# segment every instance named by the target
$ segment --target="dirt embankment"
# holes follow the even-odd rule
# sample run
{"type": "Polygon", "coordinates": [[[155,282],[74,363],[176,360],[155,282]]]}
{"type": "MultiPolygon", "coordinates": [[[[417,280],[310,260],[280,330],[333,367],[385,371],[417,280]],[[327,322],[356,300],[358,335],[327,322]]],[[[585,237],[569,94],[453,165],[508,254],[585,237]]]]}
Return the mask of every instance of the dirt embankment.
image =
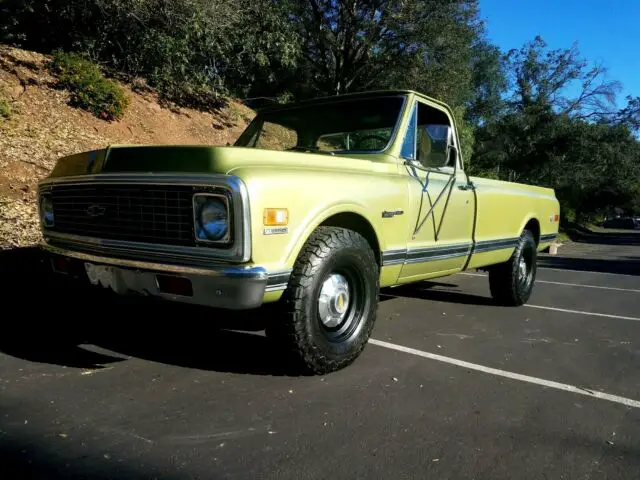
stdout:
{"type": "Polygon", "coordinates": [[[55,78],[50,75],[46,65],[49,57],[40,54],[0,45],[0,101],[4,100],[10,109],[9,119],[0,116],[0,249],[30,245],[40,241],[36,208],[36,182],[48,174],[59,157],[69,154],[104,147],[110,144],[200,144],[223,145],[236,139],[254,115],[254,111],[236,102],[232,102],[218,113],[205,113],[194,110],[161,106],[158,97],[151,91],[133,90],[123,84],[131,103],[123,119],[117,122],[105,122],[84,111],[68,106],[69,94],[55,87],[55,78]]]}

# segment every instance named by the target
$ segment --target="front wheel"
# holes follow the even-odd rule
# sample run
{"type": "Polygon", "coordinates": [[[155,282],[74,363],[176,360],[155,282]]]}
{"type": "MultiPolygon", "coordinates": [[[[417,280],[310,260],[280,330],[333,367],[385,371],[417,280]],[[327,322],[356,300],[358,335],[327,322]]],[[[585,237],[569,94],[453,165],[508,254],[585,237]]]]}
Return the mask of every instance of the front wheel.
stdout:
{"type": "Polygon", "coordinates": [[[532,232],[525,230],[520,237],[515,250],[510,260],[505,263],[490,267],[489,275],[490,290],[493,298],[500,304],[508,306],[520,306],[527,302],[532,292],[537,270],[537,246],[532,232]]]}
{"type": "Polygon", "coordinates": [[[352,363],[360,354],[368,341],[375,322],[378,304],[379,286],[379,270],[375,256],[368,242],[359,234],[348,229],[333,227],[320,227],[312,235],[304,246],[294,267],[287,290],[284,292],[279,313],[272,318],[267,329],[267,335],[289,351],[304,368],[316,374],[323,374],[338,370],[352,363]]]}

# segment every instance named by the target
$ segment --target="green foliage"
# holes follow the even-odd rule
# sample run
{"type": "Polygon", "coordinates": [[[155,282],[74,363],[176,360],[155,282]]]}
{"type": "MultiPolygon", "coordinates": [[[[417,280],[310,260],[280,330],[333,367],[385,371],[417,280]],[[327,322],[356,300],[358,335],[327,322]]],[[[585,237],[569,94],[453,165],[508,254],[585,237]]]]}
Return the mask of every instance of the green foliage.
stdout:
{"type": "Polygon", "coordinates": [[[508,86],[506,66],[503,60],[501,50],[482,38],[472,46],[471,64],[473,93],[472,97],[467,103],[466,120],[476,128],[482,124],[496,120],[505,112],[506,105],[503,98],[508,86]]]}
{"type": "Polygon", "coordinates": [[[292,92],[286,91],[279,95],[276,100],[278,104],[286,104],[292,102],[294,99],[292,92]]]}
{"type": "Polygon", "coordinates": [[[593,220],[600,214],[617,206],[631,210],[640,185],[640,144],[632,131],[633,101],[621,115],[612,108],[617,84],[603,81],[604,71],[597,67],[593,67],[580,57],[576,47],[564,50],[547,50],[544,42],[538,38],[520,50],[510,52],[506,57],[508,72],[514,86],[512,97],[504,103],[504,112],[481,126],[476,132],[476,147],[472,163],[477,172],[493,171],[500,179],[553,187],[560,200],[563,222],[579,223],[593,220]],[[567,87],[577,80],[583,88],[573,97],[566,96],[567,87]]]}
{"type": "Polygon", "coordinates": [[[117,120],[122,118],[128,105],[128,100],[122,88],[112,80],[106,79],[101,72],[98,66],[77,53],[66,53],[62,51],[56,51],[51,62],[51,70],[57,77],[59,86],[68,90],[71,94],[71,104],[91,112],[97,117],[107,120],[117,120]]]}
{"type": "Polygon", "coordinates": [[[472,45],[479,32],[477,0],[348,0],[315,0],[308,2],[285,0],[284,4],[297,34],[302,43],[302,58],[298,60],[296,95],[330,95],[375,88],[412,88],[441,99],[456,106],[472,96],[470,62],[472,45]]]}
{"type": "Polygon", "coordinates": [[[475,129],[465,118],[465,108],[461,106],[453,107],[454,119],[460,140],[461,146],[461,155],[464,167],[468,168],[470,164],[475,142],[475,129]]]}
{"type": "Polygon", "coordinates": [[[243,95],[260,83],[264,88],[277,89],[286,71],[293,67],[299,51],[299,43],[278,3],[271,0],[6,0],[0,7],[0,40],[47,52],[57,48],[84,53],[108,67],[131,77],[142,77],[168,101],[205,110],[217,109],[225,104],[224,97],[230,93],[243,95]]]}
{"type": "Polygon", "coordinates": [[[0,98],[0,118],[9,119],[10,119],[13,113],[11,106],[8,101],[4,100],[5,99],[0,98]]]}

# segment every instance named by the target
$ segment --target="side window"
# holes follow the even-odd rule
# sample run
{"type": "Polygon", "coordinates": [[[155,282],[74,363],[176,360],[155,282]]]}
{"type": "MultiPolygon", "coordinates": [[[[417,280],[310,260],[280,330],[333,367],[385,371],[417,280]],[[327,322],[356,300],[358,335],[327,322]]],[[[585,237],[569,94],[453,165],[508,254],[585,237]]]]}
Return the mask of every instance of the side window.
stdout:
{"type": "Polygon", "coordinates": [[[408,160],[416,160],[416,127],[417,115],[416,105],[414,105],[412,109],[410,120],[407,129],[403,143],[401,151],[401,157],[408,160]]]}
{"type": "Polygon", "coordinates": [[[455,149],[450,153],[449,146],[452,141],[451,137],[452,127],[447,115],[442,111],[422,103],[418,103],[417,122],[417,130],[416,134],[417,138],[416,156],[418,161],[427,168],[431,168],[454,167],[456,162],[455,149]]]}
{"type": "Polygon", "coordinates": [[[322,151],[330,151],[349,150],[351,146],[350,138],[349,134],[341,133],[331,133],[329,134],[321,135],[318,139],[316,143],[317,148],[322,151]]]}

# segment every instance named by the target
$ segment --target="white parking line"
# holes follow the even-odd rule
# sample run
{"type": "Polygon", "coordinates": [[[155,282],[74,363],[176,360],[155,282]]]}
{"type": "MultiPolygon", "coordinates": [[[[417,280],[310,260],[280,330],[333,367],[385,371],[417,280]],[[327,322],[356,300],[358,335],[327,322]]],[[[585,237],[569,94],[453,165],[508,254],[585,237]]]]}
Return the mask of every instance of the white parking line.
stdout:
{"type": "MultiPolygon", "coordinates": [[[[640,289],[629,289],[614,287],[598,286],[582,284],[559,282],[543,280],[536,279],[536,283],[552,284],[557,285],[578,287],[600,289],[607,290],[622,291],[627,292],[640,293],[640,289]]],[[[487,275],[462,272],[461,271],[460,275],[477,277],[486,277],[487,275]]]]}
{"type": "Polygon", "coordinates": [[[615,315],[611,314],[596,313],[594,312],[582,311],[552,307],[536,305],[526,304],[522,306],[533,308],[549,310],[562,312],[569,313],[585,315],[612,318],[625,320],[640,321],[640,318],[615,315]]]}
{"type": "Polygon", "coordinates": [[[606,290],[620,291],[629,292],[640,293],[640,289],[630,289],[615,287],[598,286],[592,285],[580,284],[561,282],[557,282],[544,280],[540,280],[536,279],[536,283],[554,284],[557,285],[570,286],[586,288],[592,288],[606,290]]]}
{"type": "Polygon", "coordinates": [[[636,276],[632,274],[606,272],[594,271],[582,270],[566,269],[551,267],[547,267],[538,265],[538,269],[541,269],[557,271],[575,273],[587,273],[603,275],[624,276],[636,276]]]}
{"type": "Polygon", "coordinates": [[[489,367],[415,349],[375,339],[369,339],[369,343],[385,348],[410,354],[425,358],[442,362],[498,376],[560,390],[596,398],[624,405],[629,407],[640,408],[640,401],[574,386],[557,382],[489,367]]]}

